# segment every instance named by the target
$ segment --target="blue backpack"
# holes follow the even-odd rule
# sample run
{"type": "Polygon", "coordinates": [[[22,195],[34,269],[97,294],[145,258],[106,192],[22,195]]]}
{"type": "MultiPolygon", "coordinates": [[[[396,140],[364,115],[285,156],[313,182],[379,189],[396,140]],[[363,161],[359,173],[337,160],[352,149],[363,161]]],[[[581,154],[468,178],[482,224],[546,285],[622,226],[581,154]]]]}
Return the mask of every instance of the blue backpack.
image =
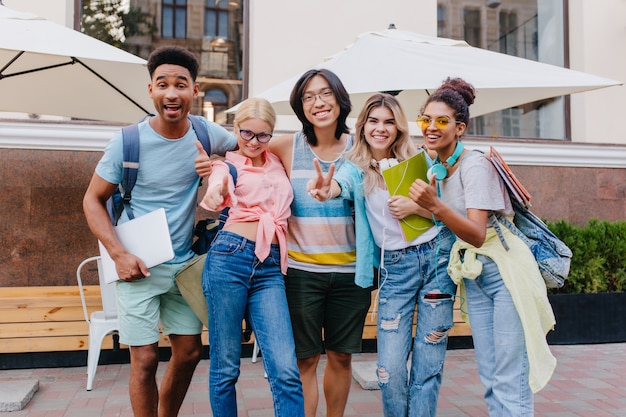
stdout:
{"type": "MultiPolygon", "coordinates": [[[[506,227],[517,236],[528,246],[536,260],[540,271],[547,288],[559,288],[563,286],[569,274],[572,255],[572,250],[550,230],[543,221],[520,203],[515,198],[511,198],[512,205],[515,213],[513,222],[500,215],[495,216],[498,222],[506,227]]],[[[499,228],[498,223],[494,223],[496,231],[504,247],[508,252],[509,248],[499,228]]]]}
{"type": "MultiPolygon", "coordinates": [[[[122,127],[123,143],[123,176],[122,181],[107,203],[107,207],[113,226],[117,224],[122,213],[125,209],[129,219],[133,220],[134,216],[130,203],[132,196],[132,189],[136,183],[139,166],[139,136],[138,123],[122,127]]],[[[217,219],[200,220],[195,227],[194,234],[198,238],[191,248],[198,254],[206,253],[210,244],[217,233],[223,226],[228,216],[228,208],[224,208],[217,219]]],[[[211,147],[207,128],[200,120],[198,116],[189,115],[189,120],[198,138],[207,154],[211,156],[211,147]]],[[[232,164],[228,163],[230,172],[236,184],[237,172],[232,164]]]]}
{"type": "Polygon", "coordinates": [[[500,176],[507,189],[514,212],[514,217],[512,222],[502,215],[491,214],[493,225],[504,248],[508,251],[509,247],[500,228],[501,224],[517,236],[528,246],[536,261],[547,288],[559,288],[563,286],[569,274],[572,255],[572,250],[552,232],[542,220],[531,212],[517,196],[519,192],[514,189],[514,183],[518,182],[506,164],[496,152],[499,162],[494,161],[494,157],[490,155],[488,158],[500,176]],[[505,165],[507,169],[502,169],[505,165]]]}

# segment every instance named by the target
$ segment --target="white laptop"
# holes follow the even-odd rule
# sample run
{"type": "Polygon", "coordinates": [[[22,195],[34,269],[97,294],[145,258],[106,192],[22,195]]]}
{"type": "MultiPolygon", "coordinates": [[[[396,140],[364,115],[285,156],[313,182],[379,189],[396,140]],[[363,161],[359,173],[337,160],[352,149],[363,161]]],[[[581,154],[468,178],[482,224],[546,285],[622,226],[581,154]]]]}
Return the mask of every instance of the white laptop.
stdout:
{"type": "MultiPolygon", "coordinates": [[[[161,208],[114,227],[117,236],[119,240],[128,252],[137,256],[150,268],[170,260],[174,258],[174,254],[165,211],[161,208]]],[[[107,283],[113,282],[119,279],[114,262],[101,242],[99,240],[100,253],[104,278],[107,283]]]]}

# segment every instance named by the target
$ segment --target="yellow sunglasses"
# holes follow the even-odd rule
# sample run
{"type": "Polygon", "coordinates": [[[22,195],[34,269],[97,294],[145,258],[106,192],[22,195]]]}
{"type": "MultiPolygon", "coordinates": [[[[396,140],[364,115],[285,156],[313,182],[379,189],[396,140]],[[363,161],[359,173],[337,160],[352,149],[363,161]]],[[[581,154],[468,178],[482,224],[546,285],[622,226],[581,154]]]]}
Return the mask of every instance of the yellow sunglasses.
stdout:
{"type": "MultiPolygon", "coordinates": [[[[451,122],[449,116],[441,116],[434,119],[435,124],[436,128],[440,130],[444,130],[448,125],[451,122]]],[[[427,116],[419,116],[416,121],[419,127],[423,130],[428,129],[433,121],[433,119],[427,116]]],[[[463,122],[461,122],[457,121],[454,123],[459,124],[463,122]]]]}

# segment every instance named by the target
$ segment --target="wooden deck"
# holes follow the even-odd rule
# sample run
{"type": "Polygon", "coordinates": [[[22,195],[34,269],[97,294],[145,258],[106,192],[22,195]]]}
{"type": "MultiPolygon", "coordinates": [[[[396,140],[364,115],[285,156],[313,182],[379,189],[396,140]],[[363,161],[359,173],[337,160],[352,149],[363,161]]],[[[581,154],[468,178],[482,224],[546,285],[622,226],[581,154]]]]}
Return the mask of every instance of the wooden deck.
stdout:
{"type": "MultiPolygon", "coordinates": [[[[73,351],[88,350],[88,325],[84,318],[78,286],[43,286],[41,287],[8,287],[0,288],[0,353],[54,352],[59,351],[73,351]]],[[[99,286],[84,286],[89,313],[101,309],[100,291],[99,286]]],[[[467,336],[471,334],[469,326],[461,320],[458,302],[455,308],[455,325],[449,334],[452,336],[467,336]]],[[[376,317],[369,313],[364,328],[363,339],[376,339],[376,317]]],[[[113,338],[105,338],[102,349],[113,349],[113,338]]],[[[169,339],[163,335],[158,345],[169,348],[169,339]]],[[[203,334],[203,343],[208,346],[208,336],[205,328],[203,334]]],[[[372,293],[373,302],[376,293],[372,293]]]]}

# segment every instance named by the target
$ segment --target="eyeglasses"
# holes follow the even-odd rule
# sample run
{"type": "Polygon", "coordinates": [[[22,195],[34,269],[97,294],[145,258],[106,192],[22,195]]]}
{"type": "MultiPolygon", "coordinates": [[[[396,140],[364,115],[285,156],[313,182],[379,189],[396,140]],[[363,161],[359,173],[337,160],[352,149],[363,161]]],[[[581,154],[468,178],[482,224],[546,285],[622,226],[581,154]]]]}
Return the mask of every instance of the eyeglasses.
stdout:
{"type": "MultiPolygon", "coordinates": [[[[448,125],[451,122],[449,116],[441,116],[434,119],[435,125],[437,129],[444,130],[448,125]]],[[[416,121],[423,131],[424,130],[428,129],[433,121],[433,119],[427,116],[419,116],[416,121]]],[[[455,121],[455,124],[459,124],[463,122],[455,121]]]]}
{"type": "Polygon", "coordinates": [[[259,143],[268,143],[272,137],[272,134],[266,133],[255,133],[249,130],[239,129],[239,134],[242,139],[248,141],[253,140],[251,139],[256,138],[259,143]]]}
{"type": "Polygon", "coordinates": [[[323,102],[328,102],[334,97],[334,93],[332,89],[328,88],[324,89],[317,93],[307,93],[301,97],[304,104],[313,104],[318,96],[323,102]]]}

